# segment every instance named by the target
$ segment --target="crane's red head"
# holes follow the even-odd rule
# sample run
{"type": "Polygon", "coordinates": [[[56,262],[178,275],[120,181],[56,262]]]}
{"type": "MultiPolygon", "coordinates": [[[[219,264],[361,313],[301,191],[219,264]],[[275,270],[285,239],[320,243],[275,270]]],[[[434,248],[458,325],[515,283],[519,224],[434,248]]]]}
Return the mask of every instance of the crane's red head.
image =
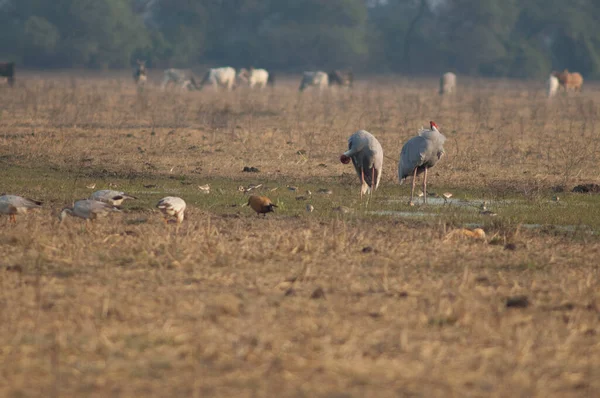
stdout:
{"type": "Polygon", "coordinates": [[[434,127],[436,130],[440,130],[439,129],[436,123],[432,121],[430,121],[430,126],[431,130],[434,130],[434,127]]]}
{"type": "Polygon", "coordinates": [[[346,164],[350,163],[351,159],[351,158],[344,154],[343,153],[340,157],[340,159],[341,163],[346,164]]]}

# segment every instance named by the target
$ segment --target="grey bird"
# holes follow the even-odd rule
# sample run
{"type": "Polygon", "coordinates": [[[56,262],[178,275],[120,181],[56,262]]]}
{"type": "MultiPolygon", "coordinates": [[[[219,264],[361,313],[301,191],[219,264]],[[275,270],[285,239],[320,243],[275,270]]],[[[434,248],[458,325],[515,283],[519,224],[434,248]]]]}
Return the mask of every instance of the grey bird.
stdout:
{"type": "Polygon", "coordinates": [[[95,220],[104,217],[111,212],[120,210],[107,203],[95,200],[87,199],[83,199],[75,202],[72,208],[67,207],[63,208],[59,216],[59,219],[62,224],[67,215],[81,218],[86,220],[95,220]]]}
{"type": "Polygon", "coordinates": [[[381,145],[377,139],[371,134],[364,130],[359,130],[349,137],[348,142],[348,150],[341,155],[340,160],[343,164],[348,164],[351,160],[361,182],[361,199],[364,194],[368,193],[372,194],[377,188],[381,179],[383,160],[383,150],[381,145]]]}
{"type": "Polygon", "coordinates": [[[120,191],[110,190],[100,190],[91,194],[89,199],[98,201],[103,202],[109,204],[113,206],[120,206],[124,200],[129,199],[137,199],[136,197],[132,196],[120,191]]]}
{"type": "Polygon", "coordinates": [[[30,199],[15,195],[2,195],[0,198],[0,214],[4,214],[9,215],[9,221],[16,224],[16,214],[24,214],[33,209],[41,208],[42,202],[30,199]]]}
{"type": "Polygon", "coordinates": [[[417,175],[424,173],[423,184],[423,194],[424,203],[427,204],[427,194],[426,190],[427,174],[428,169],[435,166],[445,152],[443,147],[446,137],[439,132],[437,124],[430,120],[430,130],[424,129],[418,132],[418,135],[408,140],[404,145],[401,151],[398,167],[398,176],[401,185],[407,177],[413,176],[411,194],[409,205],[413,205],[414,192],[417,175]]]}

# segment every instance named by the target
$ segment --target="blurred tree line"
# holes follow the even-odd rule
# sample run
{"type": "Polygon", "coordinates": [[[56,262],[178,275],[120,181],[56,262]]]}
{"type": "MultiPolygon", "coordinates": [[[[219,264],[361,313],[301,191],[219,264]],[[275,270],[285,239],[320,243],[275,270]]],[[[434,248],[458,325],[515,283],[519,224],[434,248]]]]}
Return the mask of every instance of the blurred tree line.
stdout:
{"type": "Polygon", "coordinates": [[[568,69],[581,72],[586,78],[600,78],[600,9],[600,1],[594,0],[440,0],[0,0],[0,59],[12,59],[25,66],[43,68],[56,67],[120,68],[133,65],[136,59],[146,59],[151,67],[189,67],[200,64],[211,65],[254,66],[291,71],[352,67],[357,72],[398,72],[416,74],[435,74],[451,70],[461,74],[534,78],[545,76],[553,69],[568,69]]]}

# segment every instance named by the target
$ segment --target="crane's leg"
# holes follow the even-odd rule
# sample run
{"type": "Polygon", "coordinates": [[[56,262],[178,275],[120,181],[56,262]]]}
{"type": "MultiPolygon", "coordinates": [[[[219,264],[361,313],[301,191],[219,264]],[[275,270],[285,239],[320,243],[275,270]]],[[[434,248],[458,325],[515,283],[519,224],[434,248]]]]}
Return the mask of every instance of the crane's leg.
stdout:
{"type": "Polygon", "coordinates": [[[417,167],[415,167],[413,174],[412,184],[411,195],[409,203],[410,206],[414,206],[413,200],[414,194],[415,185],[416,181],[417,173],[417,167]]]}
{"type": "Polygon", "coordinates": [[[375,188],[375,179],[376,171],[374,166],[372,169],[372,173],[371,190],[371,196],[375,188]]]}
{"type": "Polygon", "coordinates": [[[423,195],[424,200],[424,204],[427,204],[427,194],[426,190],[427,176],[427,167],[425,167],[424,170],[423,190],[424,197],[423,195]]]}
{"type": "Polygon", "coordinates": [[[9,217],[10,220],[9,221],[14,224],[16,224],[16,216],[13,214],[12,213],[9,217]]]}
{"type": "Polygon", "coordinates": [[[361,165],[361,191],[360,195],[361,199],[362,202],[363,192],[363,188],[365,183],[364,176],[364,170],[361,165]]]}

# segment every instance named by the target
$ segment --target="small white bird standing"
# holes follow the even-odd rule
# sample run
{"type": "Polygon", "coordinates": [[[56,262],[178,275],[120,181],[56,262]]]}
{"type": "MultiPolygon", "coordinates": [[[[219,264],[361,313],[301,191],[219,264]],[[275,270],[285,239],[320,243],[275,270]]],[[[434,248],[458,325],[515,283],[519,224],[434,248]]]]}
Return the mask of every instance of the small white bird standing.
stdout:
{"type": "Polygon", "coordinates": [[[89,199],[83,199],[75,202],[72,208],[64,207],[59,215],[59,219],[62,224],[67,215],[93,221],[94,220],[104,217],[111,212],[118,211],[118,209],[107,203],[89,199]]]}
{"type": "Polygon", "coordinates": [[[361,182],[361,197],[367,193],[371,194],[378,186],[381,178],[383,161],[383,150],[381,145],[377,139],[371,134],[364,130],[359,130],[349,137],[348,142],[348,150],[341,155],[340,160],[343,164],[348,164],[351,160],[361,182]]]}
{"type": "Polygon", "coordinates": [[[89,199],[107,203],[113,206],[120,206],[124,200],[129,199],[137,199],[136,197],[132,196],[120,191],[110,190],[100,190],[91,194],[89,199]]]}
{"type": "Polygon", "coordinates": [[[423,194],[424,203],[427,204],[427,193],[426,189],[427,175],[428,168],[434,167],[445,152],[443,147],[446,137],[439,132],[437,124],[430,120],[430,130],[424,129],[418,132],[417,136],[413,137],[406,142],[402,148],[398,168],[398,176],[401,185],[408,176],[413,176],[411,194],[409,205],[413,206],[413,201],[416,178],[418,174],[424,173],[423,186],[423,194]]]}
{"type": "Polygon", "coordinates": [[[37,201],[19,196],[15,195],[2,195],[0,198],[0,214],[4,214],[9,215],[9,221],[16,224],[16,214],[24,214],[33,209],[41,208],[42,202],[37,201]]]}
{"type": "Polygon", "coordinates": [[[178,197],[173,197],[169,196],[161,199],[156,206],[164,215],[164,221],[166,225],[168,223],[167,216],[173,216],[177,218],[177,222],[181,224],[184,219],[184,213],[186,208],[186,204],[184,200],[178,197]]]}

